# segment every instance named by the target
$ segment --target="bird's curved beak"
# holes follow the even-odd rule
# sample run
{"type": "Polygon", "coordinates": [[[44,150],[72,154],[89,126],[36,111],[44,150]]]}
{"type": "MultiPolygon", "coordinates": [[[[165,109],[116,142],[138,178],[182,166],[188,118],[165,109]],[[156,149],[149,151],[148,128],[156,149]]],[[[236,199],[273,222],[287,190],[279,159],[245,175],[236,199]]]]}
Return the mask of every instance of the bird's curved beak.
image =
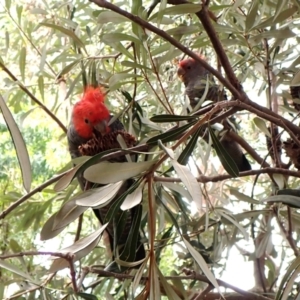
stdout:
{"type": "Polygon", "coordinates": [[[97,131],[102,135],[103,135],[109,132],[109,130],[108,121],[106,120],[102,120],[104,121],[101,121],[94,125],[93,128],[97,131]]]}
{"type": "Polygon", "coordinates": [[[185,74],[185,70],[181,67],[179,67],[177,71],[178,78],[179,77],[182,81],[182,79],[185,74]]]}

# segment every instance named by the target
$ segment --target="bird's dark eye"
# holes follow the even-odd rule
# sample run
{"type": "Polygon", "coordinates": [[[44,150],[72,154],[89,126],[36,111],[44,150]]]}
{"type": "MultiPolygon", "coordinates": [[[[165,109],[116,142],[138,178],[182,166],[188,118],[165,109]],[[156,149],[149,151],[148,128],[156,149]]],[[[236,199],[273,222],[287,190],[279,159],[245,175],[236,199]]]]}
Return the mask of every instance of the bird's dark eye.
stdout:
{"type": "Polygon", "coordinates": [[[88,124],[89,122],[89,120],[88,119],[84,119],[84,122],[88,124]]]}
{"type": "Polygon", "coordinates": [[[191,66],[187,66],[187,69],[190,70],[191,68],[191,66]]]}

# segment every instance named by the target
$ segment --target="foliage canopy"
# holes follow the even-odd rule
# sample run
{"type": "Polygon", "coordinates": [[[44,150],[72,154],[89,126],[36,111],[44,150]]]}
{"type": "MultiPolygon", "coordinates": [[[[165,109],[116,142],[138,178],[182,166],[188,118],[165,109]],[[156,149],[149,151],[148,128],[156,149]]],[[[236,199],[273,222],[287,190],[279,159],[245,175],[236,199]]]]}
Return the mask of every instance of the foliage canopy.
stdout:
{"type": "Polygon", "coordinates": [[[1,143],[0,197],[1,213],[0,298],[15,299],[132,299],[161,299],[219,299],[221,293],[228,299],[255,299],[296,299],[298,294],[299,252],[299,165],[300,130],[298,126],[299,98],[299,18],[300,4],[295,0],[284,1],[266,0],[185,1],[181,0],[108,2],[103,0],[79,1],[22,1],[6,0],[0,6],[0,64],[1,68],[0,103],[2,114],[0,121],[1,143]],[[75,174],[79,167],[72,168],[66,144],[66,131],[73,105],[84,91],[83,73],[89,82],[97,82],[109,91],[106,102],[110,110],[121,119],[128,131],[138,139],[139,145],[130,150],[140,153],[138,164],[105,165],[110,157],[124,153],[105,153],[92,158],[82,157],[80,167],[91,181],[108,184],[100,190],[80,192],[75,174]],[[148,255],[138,271],[130,268],[121,275],[102,270],[111,262],[102,234],[105,228],[100,227],[89,208],[109,199],[107,192],[118,188],[119,181],[132,176],[138,181],[116,205],[129,208],[141,202],[143,206],[141,228],[148,255]],[[209,70],[225,89],[230,101],[222,101],[190,113],[183,86],[176,76],[177,62],[196,53],[206,55],[209,70]],[[232,136],[243,148],[252,166],[252,171],[237,173],[234,161],[221,146],[217,137],[225,134],[220,123],[231,115],[235,116],[239,135],[232,132],[232,136]],[[235,279],[253,280],[253,290],[242,291],[219,279],[230,267],[232,253],[252,264],[253,274],[236,274],[235,279]],[[208,142],[199,136],[204,127],[211,134],[208,142]],[[51,253],[55,260],[45,260],[51,253]],[[233,294],[221,287],[234,289],[233,294]]]}

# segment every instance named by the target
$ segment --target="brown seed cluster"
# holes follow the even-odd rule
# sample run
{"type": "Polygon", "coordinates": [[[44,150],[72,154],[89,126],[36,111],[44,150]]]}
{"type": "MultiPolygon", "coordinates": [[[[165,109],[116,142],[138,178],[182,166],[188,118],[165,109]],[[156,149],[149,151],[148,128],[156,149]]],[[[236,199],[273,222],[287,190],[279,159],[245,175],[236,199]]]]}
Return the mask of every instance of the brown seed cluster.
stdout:
{"type": "Polygon", "coordinates": [[[128,133],[122,130],[118,130],[107,133],[104,135],[97,137],[95,136],[86,143],[82,145],[79,146],[79,152],[84,156],[93,156],[104,151],[110,150],[113,149],[120,149],[121,147],[117,139],[118,135],[122,136],[128,148],[132,147],[136,145],[136,141],[135,137],[128,133]]]}

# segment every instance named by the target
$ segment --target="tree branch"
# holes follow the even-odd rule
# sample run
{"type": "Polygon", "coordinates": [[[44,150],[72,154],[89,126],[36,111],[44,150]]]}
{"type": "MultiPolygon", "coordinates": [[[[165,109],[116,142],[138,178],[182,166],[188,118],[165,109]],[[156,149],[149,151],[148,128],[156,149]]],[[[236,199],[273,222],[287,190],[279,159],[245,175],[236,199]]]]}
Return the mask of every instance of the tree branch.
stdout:
{"type": "Polygon", "coordinates": [[[39,192],[40,192],[47,187],[52,184],[59,180],[62,177],[70,171],[68,171],[50,179],[28,193],[13,203],[5,210],[0,214],[0,220],[3,219],[16,208],[32,196],[39,192]]]}
{"type": "MultiPolygon", "coordinates": [[[[299,178],[300,178],[300,172],[298,171],[293,171],[285,169],[279,168],[275,168],[267,167],[269,168],[265,168],[257,170],[253,170],[241,172],[239,173],[239,177],[243,177],[248,176],[262,174],[280,174],[292,176],[299,178]]],[[[227,174],[222,174],[224,175],[210,176],[198,175],[197,181],[201,183],[215,182],[222,181],[224,180],[233,178],[231,175],[227,174]]],[[[181,182],[183,181],[179,178],[154,176],[154,181],[157,182],[181,182]]]]}

